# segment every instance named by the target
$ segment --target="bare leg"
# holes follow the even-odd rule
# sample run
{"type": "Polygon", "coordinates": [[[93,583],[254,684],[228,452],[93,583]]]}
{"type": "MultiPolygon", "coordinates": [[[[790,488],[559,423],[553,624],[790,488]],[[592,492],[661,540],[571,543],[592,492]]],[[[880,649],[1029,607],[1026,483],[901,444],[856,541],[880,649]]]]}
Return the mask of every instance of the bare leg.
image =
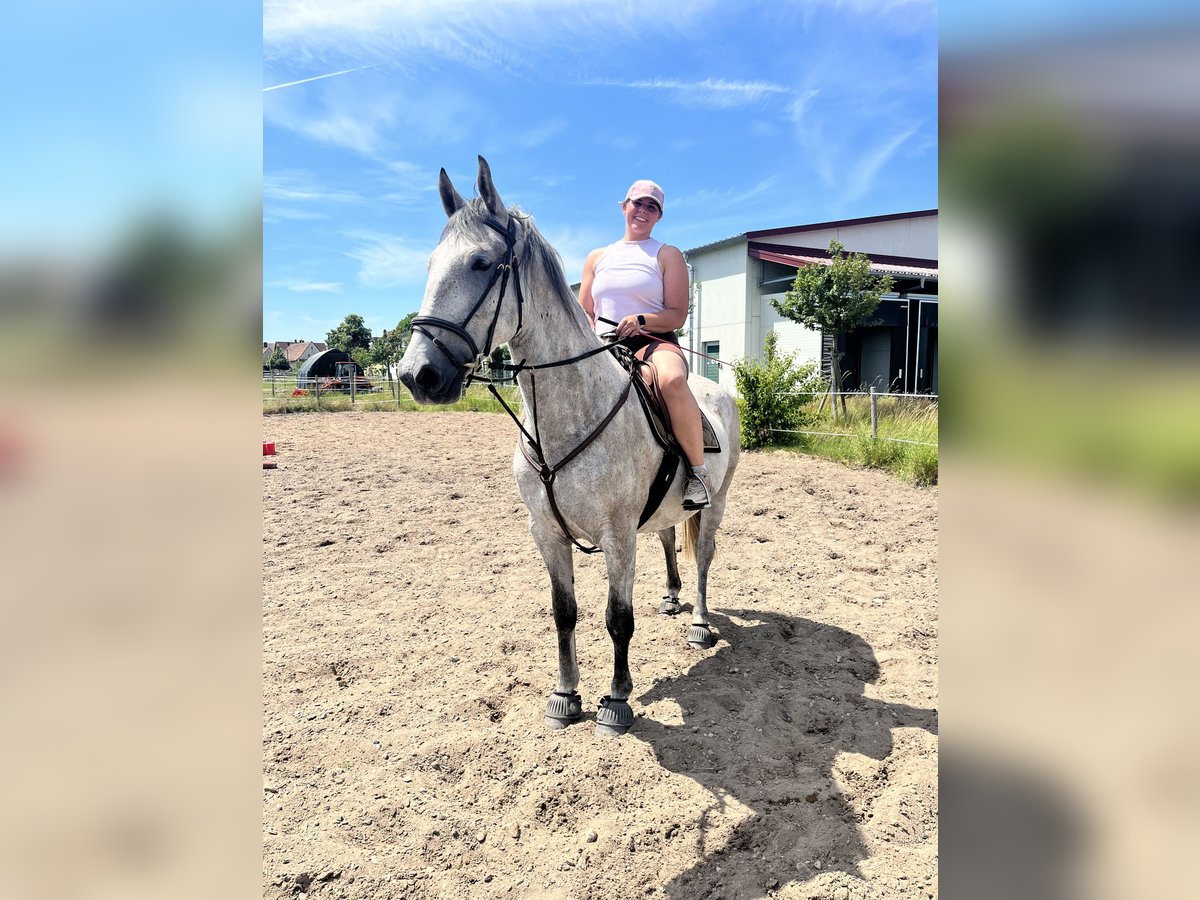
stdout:
{"type": "Polygon", "coordinates": [[[676,548],[676,532],[673,526],[657,532],[664,549],[667,575],[667,593],[660,604],[658,612],[662,615],[676,615],[681,609],[678,598],[681,587],[681,580],[678,567],[676,548]]]}
{"type": "Polygon", "coordinates": [[[699,466],[705,463],[702,430],[699,406],[687,383],[688,373],[687,366],[680,350],[668,344],[658,344],[646,349],[653,351],[649,359],[655,370],[660,391],[670,419],[672,429],[690,465],[699,466]]]}

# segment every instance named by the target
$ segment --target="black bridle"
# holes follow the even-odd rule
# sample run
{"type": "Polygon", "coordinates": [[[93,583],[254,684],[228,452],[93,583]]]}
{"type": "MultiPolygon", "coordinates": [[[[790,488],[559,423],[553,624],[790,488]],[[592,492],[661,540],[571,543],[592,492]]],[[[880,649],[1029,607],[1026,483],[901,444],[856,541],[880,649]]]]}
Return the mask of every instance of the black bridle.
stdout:
{"type": "Polygon", "coordinates": [[[493,219],[484,220],[484,224],[498,232],[504,237],[506,246],[503,259],[495,268],[487,285],[474,305],[461,324],[433,316],[417,316],[412,321],[411,330],[428,338],[456,368],[464,367],[464,382],[470,379],[471,375],[483,353],[492,347],[492,341],[502,308],[510,275],[513,281],[517,303],[518,326],[514,335],[520,332],[523,321],[523,307],[524,299],[520,284],[518,262],[515,254],[516,238],[516,218],[510,215],[506,229],[493,219]],[[478,312],[498,281],[499,291],[493,318],[487,332],[484,351],[480,351],[466,327],[478,312]],[[430,326],[451,332],[464,341],[470,351],[470,356],[465,363],[461,363],[434,333],[429,330],[430,326]]]}
{"type": "Polygon", "coordinates": [[[493,380],[474,374],[478,361],[490,350],[511,275],[517,302],[518,323],[514,338],[522,328],[524,296],[522,292],[516,255],[516,218],[510,214],[507,229],[491,218],[483,223],[504,236],[506,245],[504,257],[473,307],[461,324],[433,316],[417,316],[412,321],[412,331],[428,338],[456,368],[464,368],[463,387],[475,380],[484,383],[517,425],[527,443],[520,442],[522,453],[545,485],[550,507],[564,535],[583,553],[597,553],[601,548],[585,546],[572,535],[556,502],[553,486],[557,473],[591,444],[614,418],[629,396],[638,363],[626,348],[616,343],[607,343],[570,358],[532,365],[523,360],[514,364],[493,364],[493,370],[508,371],[516,375],[526,371],[530,372],[530,395],[532,435],[497,390],[493,380]],[[535,371],[569,365],[605,352],[613,352],[615,356],[626,355],[630,378],[618,400],[604,419],[577,447],[552,466],[546,461],[538,426],[535,371]],[[498,282],[500,286],[495,308],[482,353],[466,328],[498,282]],[[442,329],[458,336],[472,352],[468,361],[461,364],[429,327],[442,329]]]}

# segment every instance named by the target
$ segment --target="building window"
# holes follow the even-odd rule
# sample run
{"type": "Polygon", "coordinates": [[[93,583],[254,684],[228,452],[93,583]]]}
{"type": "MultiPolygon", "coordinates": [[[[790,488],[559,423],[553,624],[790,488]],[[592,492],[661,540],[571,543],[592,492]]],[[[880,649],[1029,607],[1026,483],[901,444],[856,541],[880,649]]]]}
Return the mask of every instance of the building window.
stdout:
{"type": "MultiPolygon", "coordinates": [[[[705,361],[705,376],[709,379],[719,383],[719,364],[711,359],[705,361]]],[[[719,341],[710,341],[703,344],[703,353],[707,356],[715,358],[719,358],[720,352],[720,346],[719,341]]]]}

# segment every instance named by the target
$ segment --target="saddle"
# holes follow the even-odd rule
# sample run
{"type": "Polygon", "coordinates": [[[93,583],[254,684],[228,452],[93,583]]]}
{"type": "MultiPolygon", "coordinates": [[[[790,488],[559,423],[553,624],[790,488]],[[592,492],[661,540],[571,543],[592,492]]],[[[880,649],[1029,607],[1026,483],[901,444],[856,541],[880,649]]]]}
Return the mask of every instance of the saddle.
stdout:
{"type": "MultiPolygon", "coordinates": [[[[644,379],[640,373],[644,370],[654,371],[649,364],[639,360],[630,353],[620,351],[617,358],[630,373],[631,381],[655,440],[663,450],[663,460],[651,483],[646,503],[639,518],[638,527],[642,526],[657,510],[679,471],[683,453],[674,435],[666,408],[654,378],[644,379]]],[[[704,453],[720,453],[721,447],[715,431],[704,410],[700,408],[704,453]]]]}

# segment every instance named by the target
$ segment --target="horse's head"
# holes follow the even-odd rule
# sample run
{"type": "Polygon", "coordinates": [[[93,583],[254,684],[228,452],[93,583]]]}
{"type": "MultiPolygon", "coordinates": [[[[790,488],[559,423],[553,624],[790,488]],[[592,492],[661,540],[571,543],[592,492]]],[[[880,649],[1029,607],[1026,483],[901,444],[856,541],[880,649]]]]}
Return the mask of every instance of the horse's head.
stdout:
{"type": "Polygon", "coordinates": [[[522,300],[516,267],[517,221],[507,212],[494,185],[488,163],[479,156],[478,199],[467,202],[454,187],[444,168],[439,175],[439,192],[449,220],[429,265],[429,276],[421,308],[413,323],[412,338],[400,364],[400,379],[418,403],[451,403],[460,399],[465,381],[480,359],[498,345],[506,342],[520,329],[522,300]]]}

